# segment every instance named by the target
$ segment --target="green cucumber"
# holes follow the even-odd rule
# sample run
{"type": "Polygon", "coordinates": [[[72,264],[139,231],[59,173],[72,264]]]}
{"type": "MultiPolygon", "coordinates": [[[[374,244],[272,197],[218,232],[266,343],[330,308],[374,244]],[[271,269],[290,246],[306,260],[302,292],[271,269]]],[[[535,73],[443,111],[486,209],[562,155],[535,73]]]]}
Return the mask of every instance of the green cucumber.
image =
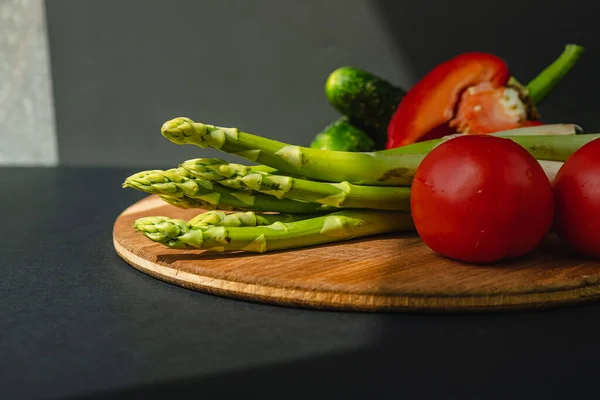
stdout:
{"type": "Polygon", "coordinates": [[[373,140],[364,131],[353,125],[349,122],[347,117],[341,117],[326,127],[316,135],[310,147],[324,150],[347,151],[354,152],[373,151],[375,144],[373,140]]]}
{"type": "Polygon", "coordinates": [[[344,66],[333,71],[329,76],[325,85],[325,94],[333,107],[344,116],[348,117],[352,124],[358,128],[364,130],[375,142],[377,148],[384,148],[387,140],[387,126],[405,93],[403,89],[395,86],[386,80],[364,70],[348,66],[344,66]]]}

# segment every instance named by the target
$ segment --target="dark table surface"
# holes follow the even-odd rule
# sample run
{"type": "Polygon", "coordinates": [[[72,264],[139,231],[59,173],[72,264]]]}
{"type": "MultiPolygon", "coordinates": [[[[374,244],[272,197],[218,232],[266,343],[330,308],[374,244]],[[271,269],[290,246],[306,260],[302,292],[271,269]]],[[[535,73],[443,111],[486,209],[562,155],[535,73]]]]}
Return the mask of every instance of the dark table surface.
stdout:
{"type": "Polygon", "coordinates": [[[113,221],[124,208],[145,195],[120,188],[121,181],[136,169],[0,168],[0,207],[3,223],[0,235],[0,399],[53,399],[178,398],[191,391],[198,397],[211,398],[244,393],[250,397],[305,398],[328,394],[330,398],[453,398],[500,399],[575,398],[595,388],[600,370],[600,304],[518,313],[454,315],[430,314],[375,314],[310,311],[236,301],[180,288],[143,275],[123,262],[113,251],[111,234],[113,221]]]}

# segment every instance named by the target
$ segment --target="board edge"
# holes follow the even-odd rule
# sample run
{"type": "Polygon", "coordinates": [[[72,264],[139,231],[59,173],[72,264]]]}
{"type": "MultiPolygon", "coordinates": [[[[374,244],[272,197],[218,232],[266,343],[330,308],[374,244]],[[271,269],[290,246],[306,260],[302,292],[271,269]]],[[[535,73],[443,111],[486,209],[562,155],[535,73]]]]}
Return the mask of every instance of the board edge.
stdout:
{"type": "Polygon", "coordinates": [[[309,291],[298,289],[254,284],[198,275],[175,269],[165,265],[147,260],[121,245],[113,233],[113,245],[117,254],[128,264],[137,270],[156,279],[188,289],[210,294],[266,304],[322,310],[372,312],[436,312],[453,313],[468,312],[517,311],[546,308],[574,304],[579,304],[597,299],[600,295],[600,285],[592,285],[570,289],[521,294],[500,294],[472,296],[396,295],[359,294],[330,291],[309,291]]]}

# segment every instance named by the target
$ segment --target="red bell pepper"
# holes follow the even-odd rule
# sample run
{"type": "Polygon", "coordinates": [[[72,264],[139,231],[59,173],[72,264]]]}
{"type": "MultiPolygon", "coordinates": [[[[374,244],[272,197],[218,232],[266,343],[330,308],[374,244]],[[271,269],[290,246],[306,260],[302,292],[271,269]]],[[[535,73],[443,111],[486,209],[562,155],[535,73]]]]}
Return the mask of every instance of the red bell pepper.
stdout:
{"type": "Polygon", "coordinates": [[[388,139],[387,148],[392,148],[424,140],[436,138],[458,131],[469,130],[471,118],[475,118],[477,128],[487,129],[487,125],[507,125],[504,121],[505,117],[498,100],[504,96],[496,89],[503,88],[508,82],[510,75],[507,65],[503,60],[492,54],[475,52],[461,54],[437,66],[431,71],[408,92],[399,105],[388,126],[388,139]],[[492,112],[481,113],[483,105],[492,106],[492,112]],[[481,115],[474,115],[477,111],[481,115]]]}
{"type": "Polygon", "coordinates": [[[393,148],[420,141],[438,138],[454,133],[479,134],[486,134],[520,127],[540,124],[534,102],[538,102],[547,95],[575,63],[583,51],[582,46],[568,45],[562,55],[530,84],[535,91],[535,96],[525,88],[510,82],[510,75],[507,65],[501,58],[489,53],[474,52],[461,54],[435,67],[405,95],[388,124],[388,137],[387,148],[393,148]]]}

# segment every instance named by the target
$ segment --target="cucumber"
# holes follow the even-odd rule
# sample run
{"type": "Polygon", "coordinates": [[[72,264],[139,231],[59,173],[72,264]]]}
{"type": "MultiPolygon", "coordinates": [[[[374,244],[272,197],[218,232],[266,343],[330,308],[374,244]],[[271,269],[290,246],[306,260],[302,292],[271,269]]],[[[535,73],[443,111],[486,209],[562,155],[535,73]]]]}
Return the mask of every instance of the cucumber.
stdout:
{"type": "Polygon", "coordinates": [[[348,117],[353,125],[365,131],[375,142],[376,148],[384,148],[387,140],[387,126],[392,116],[406,92],[401,88],[395,86],[386,80],[361,69],[347,66],[343,66],[333,71],[329,76],[325,85],[325,94],[333,107],[344,116],[348,117]]]}
{"type": "Polygon", "coordinates": [[[316,135],[312,142],[310,147],[326,150],[358,152],[369,151],[374,151],[375,142],[363,131],[350,123],[347,117],[341,117],[326,127],[316,135]]]}

